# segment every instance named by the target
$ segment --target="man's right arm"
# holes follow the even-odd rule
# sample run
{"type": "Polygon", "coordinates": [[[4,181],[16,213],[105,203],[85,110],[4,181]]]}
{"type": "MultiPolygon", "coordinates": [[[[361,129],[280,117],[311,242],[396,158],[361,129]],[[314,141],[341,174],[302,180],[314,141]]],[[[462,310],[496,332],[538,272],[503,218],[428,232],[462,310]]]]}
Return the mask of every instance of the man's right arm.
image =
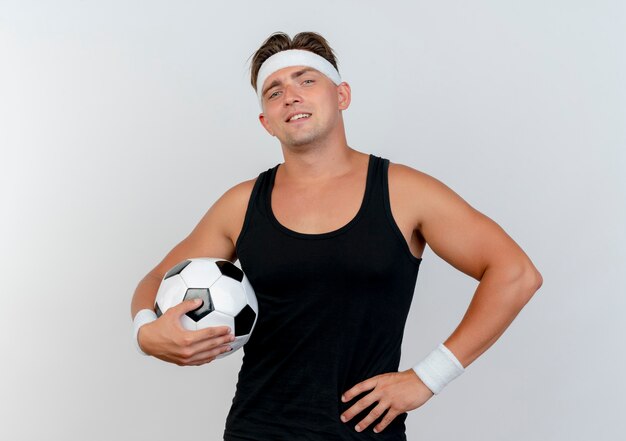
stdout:
{"type": "MultiPolygon", "coordinates": [[[[226,191],[209,209],[191,233],[168,253],[163,260],[140,281],[133,296],[131,304],[131,316],[133,317],[142,309],[153,310],[155,298],[162,279],[166,272],[184,259],[196,257],[212,257],[223,258],[232,262],[236,261],[236,250],[232,239],[234,231],[240,231],[248,202],[254,183],[254,179],[239,184],[226,191]]],[[[155,321],[143,325],[139,330],[138,339],[140,348],[149,355],[180,365],[200,365],[211,361],[218,355],[228,350],[228,342],[233,341],[232,330],[229,335],[227,326],[211,327],[196,331],[188,331],[182,328],[180,321],[180,315],[199,307],[190,300],[169,309],[155,321]]]]}

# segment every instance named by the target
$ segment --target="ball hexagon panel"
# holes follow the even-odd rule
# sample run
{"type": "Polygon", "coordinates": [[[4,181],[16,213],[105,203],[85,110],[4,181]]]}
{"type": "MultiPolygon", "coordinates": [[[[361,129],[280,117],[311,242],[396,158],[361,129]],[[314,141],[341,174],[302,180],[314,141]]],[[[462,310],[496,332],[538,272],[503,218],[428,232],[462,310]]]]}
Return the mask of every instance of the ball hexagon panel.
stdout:
{"type": "Polygon", "coordinates": [[[184,297],[183,301],[187,300],[200,299],[203,301],[202,305],[195,309],[185,314],[195,322],[197,322],[215,309],[213,303],[210,293],[208,288],[188,288],[184,297]]]}
{"type": "Polygon", "coordinates": [[[197,329],[202,329],[207,327],[224,326],[228,326],[232,329],[236,328],[235,327],[235,321],[233,317],[227,314],[225,314],[219,311],[214,311],[202,318],[197,324],[197,329]]]}
{"type": "Polygon", "coordinates": [[[229,277],[221,276],[210,288],[213,303],[216,310],[234,317],[248,304],[247,299],[241,283],[229,277]]]}
{"type": "Polygon", "coordinates": [[[205,288],[209,287],[218,280],[218,279],[222,274],[219,267],[213,263],[212,259],[200,258],[195,258],[187,265],[183,269],[180,274],[188,288],[205,288]]]}
{"type": "Polygon", "coordinates": [[[178,274],[174,274],[163,280],[160,285],[156,297],[159,309],[160,309],[161,313],[165,313],[169,308],[178,304],[182,301],[187,290],[187,286],[178,274]]]}

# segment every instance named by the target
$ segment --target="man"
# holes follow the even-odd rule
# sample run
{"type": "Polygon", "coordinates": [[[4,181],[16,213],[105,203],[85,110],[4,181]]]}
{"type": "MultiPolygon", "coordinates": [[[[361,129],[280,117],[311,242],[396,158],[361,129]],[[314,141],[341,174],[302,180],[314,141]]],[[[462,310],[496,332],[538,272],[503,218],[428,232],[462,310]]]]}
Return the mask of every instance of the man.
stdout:
{"type": "Polygon", "coordinates": [[[341,113],[350,106],[351,87],[340,78],[332,49],[319,33],[298,33],[293,40],[281,32],[267,38],[253,59],[251,81],[263,110],[258,118],[269,134],[279,139],[285,162],[229,189],[213,205],[192,232],[141,281],[132,300],[132,309],[139,348],[145,353],[179,365],[199,365],[213,361],[233,339],[225,326],[185,332],[178,317],[199,306],[191,301],[183,302],[156,319],[151,310],[161,278],[174,264],[191,257],[220,257],[232,262],[239,259],[256,292],[259,303],[259,321],[247,345],[224,435],[224,440],[352,440],[365,439],[406,440],[404,423],[408,411],[417,409],[488,349],[501,335],[543,282],[541,275],[524,252],[494,221],[477,211],[439,180],[409,167],[348,147],[341,113]],[[397,373],[403,331],[425,244],[452,266],[480,281],[465,316],[451,336],[414,368],[397,373]]]}

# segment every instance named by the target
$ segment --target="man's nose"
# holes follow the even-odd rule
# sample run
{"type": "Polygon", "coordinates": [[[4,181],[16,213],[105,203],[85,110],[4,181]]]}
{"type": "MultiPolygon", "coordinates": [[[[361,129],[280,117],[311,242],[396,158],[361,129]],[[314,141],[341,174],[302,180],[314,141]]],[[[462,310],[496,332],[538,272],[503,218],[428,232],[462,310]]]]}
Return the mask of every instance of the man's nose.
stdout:
{"type": "Polygon", "coordinates": [[[291,104],[296,101],[299,102],[301,101],[301,97],[295,88],[290,86],[286,86],[284,90],[284,96],[285,104],[291,104]]]}

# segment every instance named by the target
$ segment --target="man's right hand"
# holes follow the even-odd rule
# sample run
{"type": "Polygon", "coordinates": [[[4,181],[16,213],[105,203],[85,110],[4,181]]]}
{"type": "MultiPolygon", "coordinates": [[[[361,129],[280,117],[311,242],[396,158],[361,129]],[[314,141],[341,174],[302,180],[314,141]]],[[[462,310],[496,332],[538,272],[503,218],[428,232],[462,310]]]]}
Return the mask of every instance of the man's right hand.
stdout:
{"type": "Polygon", "coordinates": [[[195,331],[190,331],[183,328],[180,319],[182,315],[200,307],[201,303],[195,303],[195,300],[187,300],[170,308],[157,319],[142,326],[139,330],[137,337],[140,348],[146,353],[167,362],[174,363],[180,366],[198,366],[212,361],[219,355],[230,350],[230,342],[234,341],[234,334],[229,333],[228,326],[214,326],[195,331]]]}

